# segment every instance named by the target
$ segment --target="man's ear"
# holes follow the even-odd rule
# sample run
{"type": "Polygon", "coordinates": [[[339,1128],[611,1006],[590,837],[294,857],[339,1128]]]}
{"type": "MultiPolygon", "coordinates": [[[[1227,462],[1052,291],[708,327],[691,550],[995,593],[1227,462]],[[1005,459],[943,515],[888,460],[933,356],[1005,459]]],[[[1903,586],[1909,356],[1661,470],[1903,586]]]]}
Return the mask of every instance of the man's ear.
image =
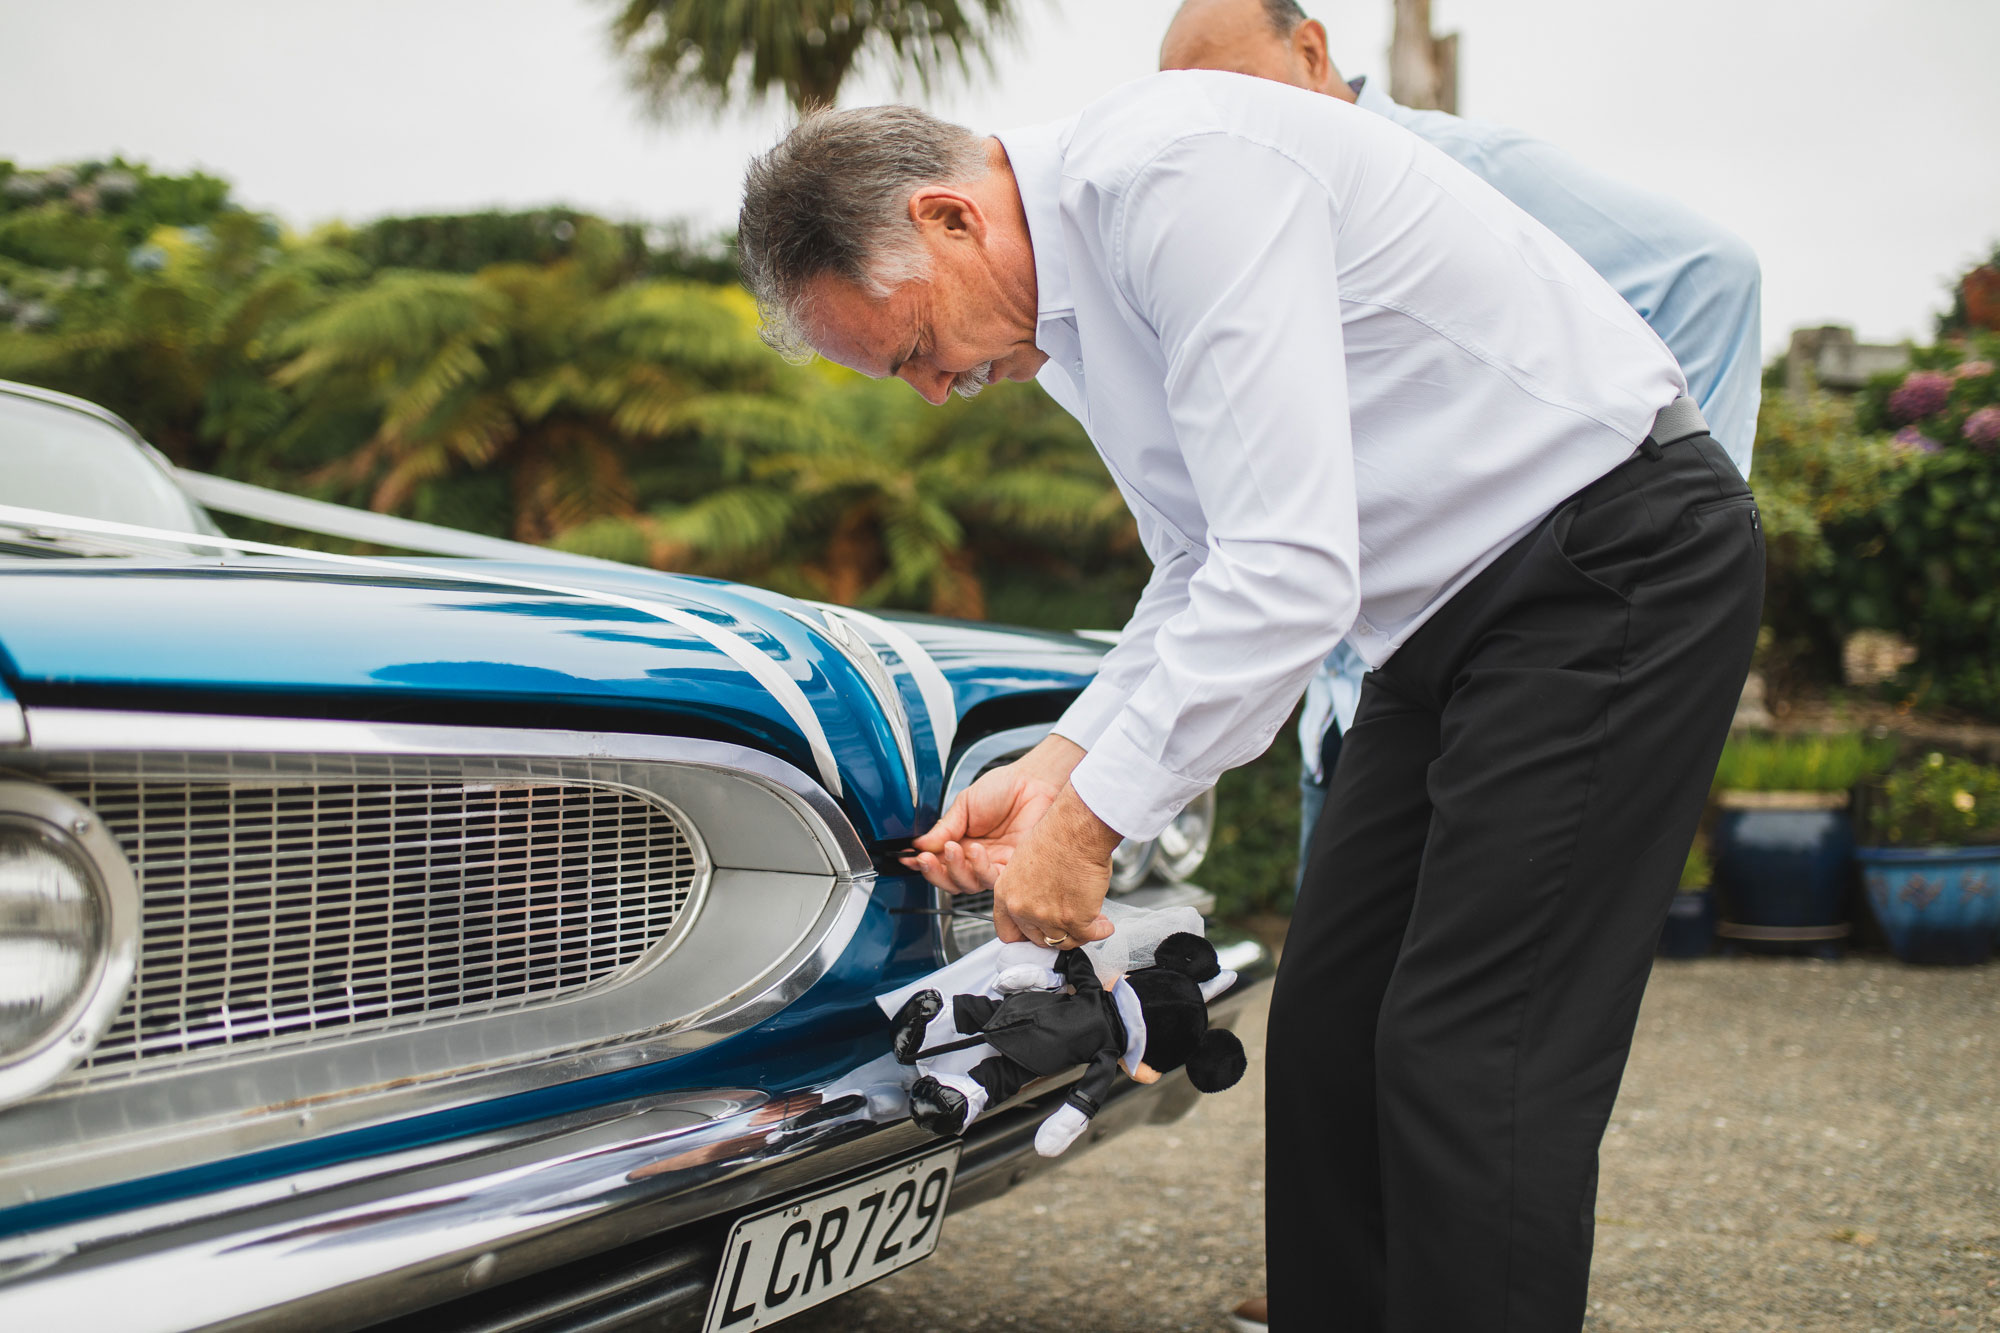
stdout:
{"type": "Polygon", "coordinates": [[[915,190],[910,197],[909,211],[913,224],[923,233],[936,233],[943,238],[985,240],[988,222],[978,204],[963,193],[944,185],[928,185],[915,190]]]}
{"type": "Polygon", "coordinates": [[[1326,31],[1322,23],[1315,19],[1308,19],[1295,27],[1291,40],[1295,54],[1305,70],[1314,90],[1322,92],[1327,91],[1334,67],[1330,57],[1326,31]]]}

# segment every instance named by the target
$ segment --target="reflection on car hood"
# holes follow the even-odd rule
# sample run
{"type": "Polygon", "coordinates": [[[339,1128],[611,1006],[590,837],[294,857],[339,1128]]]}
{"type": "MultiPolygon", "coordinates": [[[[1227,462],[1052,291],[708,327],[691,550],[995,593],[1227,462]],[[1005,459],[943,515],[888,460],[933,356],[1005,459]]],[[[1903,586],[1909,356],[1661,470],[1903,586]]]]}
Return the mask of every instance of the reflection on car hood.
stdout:
{"type": "MultiPolygon", "coordinates": [[[[910,721],[903,743],[865,676],[828,636],[820,612],[809,604],[739,585],[633,569],[442,559],[402,559],[373,568],[278,557],[211,559],[135,558],[0,562],[0,667],[26,705],[141,707],[624,730],[726,736],[782,756],[809,774],[823,774],[798,716],[716,641],[750,645],[795,682],[826,740],[844,802],[867,836],[904,839],[933,816],[944,768],[922,690],[910,666],[888,651],[889,675],[910,721]],[[706,634],[629,604],[637,598],[711,627],[706,634]]],[[[1051,695],[1049,713],[1090,678],[1101,648],[1073,637],[898,615],[894,620],[943,671],[957,716],[998,697],[1034,692],[1051,695]]]]}

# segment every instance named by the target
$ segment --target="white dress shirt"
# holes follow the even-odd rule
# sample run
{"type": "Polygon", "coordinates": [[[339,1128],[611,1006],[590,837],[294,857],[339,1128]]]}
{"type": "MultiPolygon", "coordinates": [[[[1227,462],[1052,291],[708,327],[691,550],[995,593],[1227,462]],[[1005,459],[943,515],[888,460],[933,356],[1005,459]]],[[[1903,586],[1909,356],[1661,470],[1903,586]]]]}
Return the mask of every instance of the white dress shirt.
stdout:
{"type": "MultiPolygon", "coordinates": [[[[1354,81],[1358,106],[1408,129],[1462,164],[1569,244],[1650,324],[1677,359],[1713,435],[1747,478],[1750,468],[1761,391],[1760,328],[1761,276],[1756,255],[1745,242],[1672,199],[1630,186],[1596,172],[1550,144],[1502,125],[1436,111],[1406,108],[1391,100],[1378,77],[1354,81]]],[[[1344,642],[1328,658],[1306,688],[1299,727],[1303,761],[1316,780],[1325,781],[1319,767],[1327,728],[1337,722],[1343,731],[1352,725],[1366,663],[1344,642]]]]}
{"type": "Polygon", "coordinates": [[[1643,320],[1572,250],[1456,162],[1392,124],[1341,101],[1242,76],[1200,71],[1157,74],[1123,87],[1064,122],[1000,135],[1019,185],[1034,252],[1043,386],[1083,423],[1133,511],[1155,570],[1119,642],[1055,729],[1089,751],[1070,780],[1096,815],[1125,837],[1153,838],[1187,801],[1266,748],[1314,669],[1344,634],[1378,666],[1443,603],[1563,499],[1625,460],[1685,383],[1673,358],[1643,320]]]}

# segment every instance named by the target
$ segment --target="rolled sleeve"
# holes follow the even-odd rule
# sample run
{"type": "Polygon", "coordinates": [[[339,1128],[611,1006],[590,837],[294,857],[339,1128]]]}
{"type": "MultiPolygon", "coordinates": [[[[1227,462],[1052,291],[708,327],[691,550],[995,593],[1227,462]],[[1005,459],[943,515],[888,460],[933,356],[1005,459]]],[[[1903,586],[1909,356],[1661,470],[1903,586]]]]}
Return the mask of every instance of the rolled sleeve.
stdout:
{"type": "Polygon", "coordinates": [[[1070,775],[1071,786],[1099,820],[1125,837],[1141,840],[1155,839],[1188,803],[1214,783],[1212,778],[1205,781],[1174,772],[1159,762],[1149,736],[1135,738],[1116,723],[1101,735],[1070,775]]]}

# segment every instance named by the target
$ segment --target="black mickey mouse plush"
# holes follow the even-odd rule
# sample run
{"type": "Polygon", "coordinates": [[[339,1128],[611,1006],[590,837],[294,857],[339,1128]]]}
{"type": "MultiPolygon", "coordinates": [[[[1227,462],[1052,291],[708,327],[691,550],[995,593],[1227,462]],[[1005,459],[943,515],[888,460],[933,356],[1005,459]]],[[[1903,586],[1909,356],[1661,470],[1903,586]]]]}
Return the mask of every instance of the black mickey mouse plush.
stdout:
{"type": "Polygon", "coordinates": [[[911,1120],[934,1135],[960,1134],[987,1106],[1005,1101],[1031,1081],[1083,1063],[1088,1067],[1061,1107],[1044,1122],[1035,1139],[1039,1154],[1054,1157],[1069,1147],[1101,1106],[1120,1071],[1144,1084],[1185,1065],[1190,1082],[1202,1092],[1219,1092],[1238,1083],[1247,1065],[1242,1044],[1230,1031],[1209,1028],[1205,994],[1223,989],[1235,979],[1221,970],[1215,948],[1200,935],[1178,931],[1159,942],[1151,966],[1133,970],[1104,988],[1083,949],[1064,951],[1046,966],[1048,951],[1020,945],[1043,959],[1002,968],[986,994],[955,994],[948,1004],[937,990],[920,990],[905,1002],[894,1018],[896,1058],[921,1072],[910,1090],[911,1120]]]}

